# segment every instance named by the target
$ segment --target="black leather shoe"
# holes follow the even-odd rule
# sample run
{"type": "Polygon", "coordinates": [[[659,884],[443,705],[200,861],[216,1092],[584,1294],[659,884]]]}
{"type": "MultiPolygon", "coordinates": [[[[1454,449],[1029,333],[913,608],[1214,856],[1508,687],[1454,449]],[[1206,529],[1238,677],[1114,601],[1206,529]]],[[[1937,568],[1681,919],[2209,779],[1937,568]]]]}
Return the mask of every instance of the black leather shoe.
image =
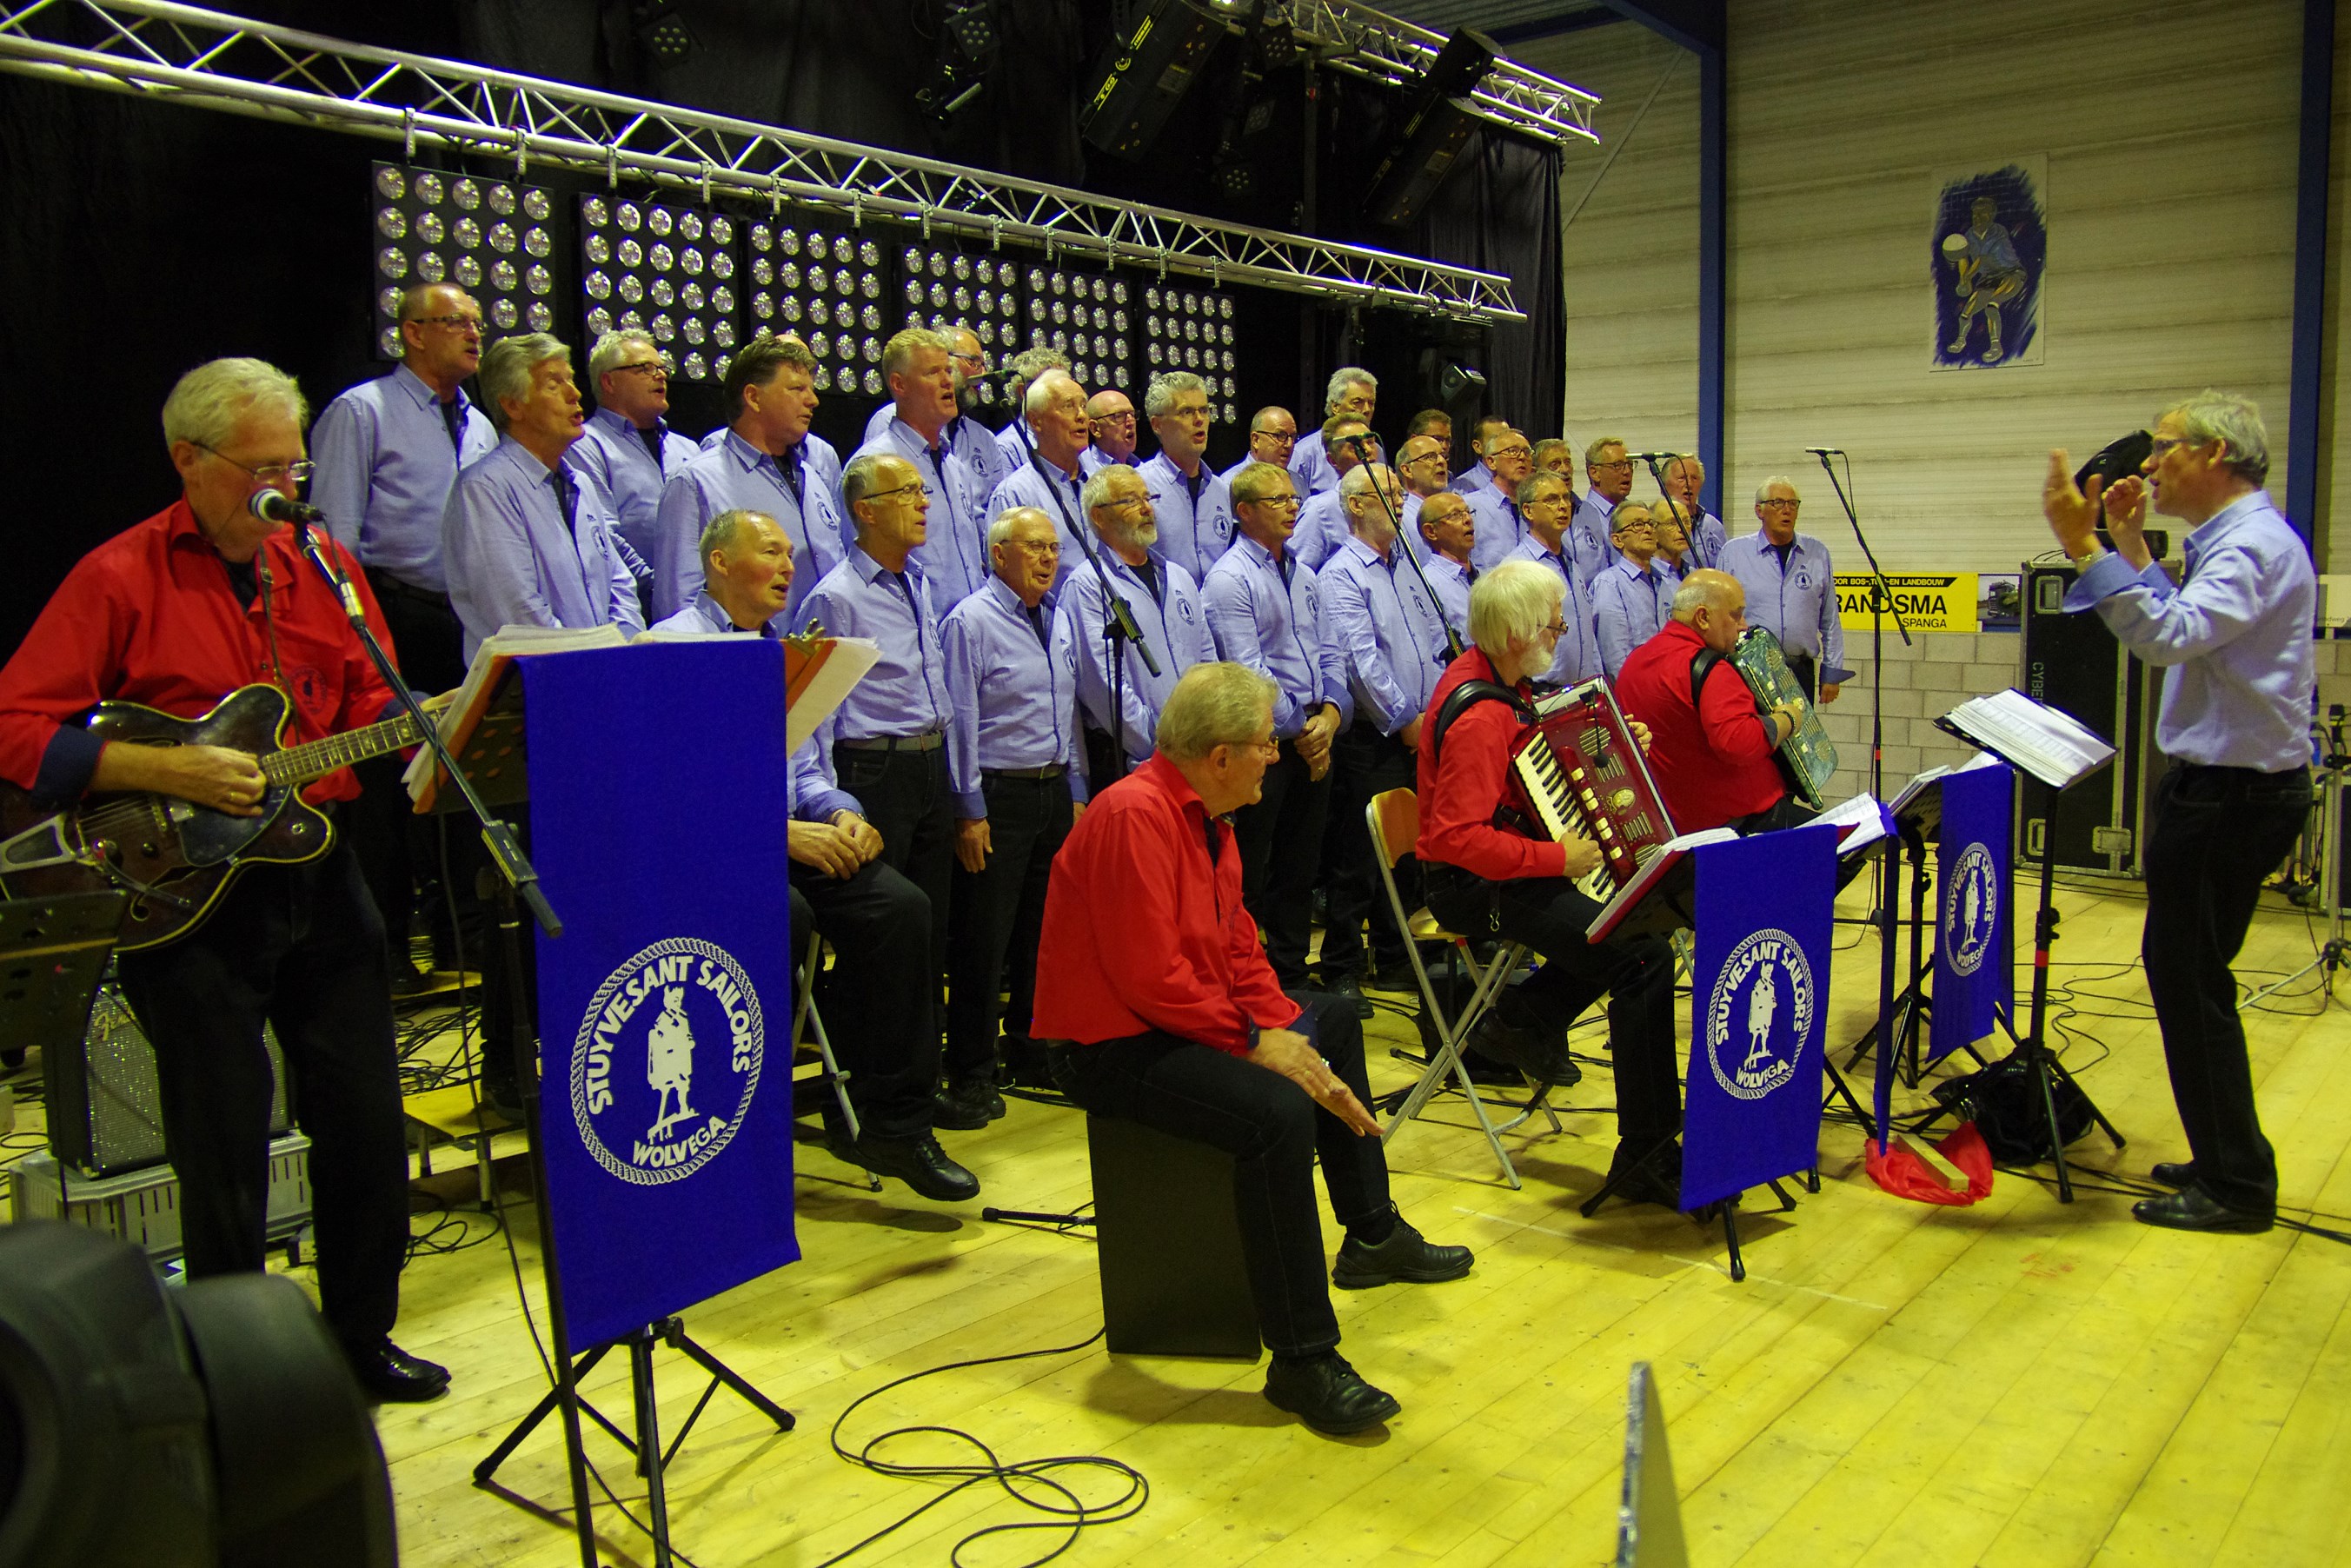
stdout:
{"type": "Polygon", "coordinates": [[[1349,1001],[1359,1019],[1371,1019],[1374,1015],[1374,1005],[1364,997],[1362,980],[1357,975],[1349,974],[1327,977],[1322,988],[1327,994],[1349,1001]]]}
{"type": "Polygon", "coordinates": [[[1610,1196],[1630,1203],[1650,1203],[1678,1211],[1681,1207],[1681,1151],[1677,1143],[1670,1139],[1650,1146],[1645,1154],[1633,1154],[1625,1144],[1620,1143],[1608,1178],[1613,1186],[1610,1196]]]}
{"type": "Polygon", "coordinates": [[[2178,1190],[2185,1189],[2192,1186],[2195,1180],[2192,1162],[2162,1162],[2155,1165],[2150,1173],[2152,1179],[2161,1185],[2178,1190]]]}
{"type": "Polygon", "coordinates": [[[1489,1059],[1507,1062],[1538,1083],[1564,1088],[1580,1082],[1583,1072],[1564,1049],[1546,1042],[1535,1031],[1515,1028],[1504,1021],[1497,1011],[1489,1009],[1471,1029],[1467,1045],[1489,1059]]]}
{"type": "Polygon", "coordinates": [[[1396,1282],[1440,1282],[1466,1276],[1475,1259],[1467,1247],[1430,1245],[1411,1225],[1396,1216],[1389,1237],[1377,1246],[1366,1246],[1350,1237],[1342,1243],[1332,1272],[1333,1284],[1343,1289],[1364,1289],[1396,1282]]]}
{"type": "Polygon", "coordinates": [[[449,1388],[451,1378],[446,1367],[406,1354],[386,1339],[367,1349],[345,1352],[358,1383],[371,1401],[405,1403],[424,1402],[436,1398],[449,1388]]]}
{"type": "Polygon", "coordinates": [[[1401,1406],[1393,1396],[1367,1383],[1334,1351],[1300,1360],[1276,1357],[1269,1371],[1264,1391],[1266,1398],[1278,1408],[1300,1416],[1310,1427],[1332,1435],[1350,1435],[1377,1425],[1400,1413],[1401,1406]]]}
{"type": "MultiPolygon", "coordinates": [[[[1466,1040],[1461,1056],[1470,1082],[1481,1087],[1524,1089],[1526,1081],[1523,1074],[1509,1064],[1482,1055],[1466,1040]]],[[[1441,1044],[1434,1021],[1425,1009],[1416,1015],[1416,1024],[1424,1060],[1434,1058],[1441,1044]]]]}
{"type": "Polygon", "coordinates": [[[2273,1216],[2234,1209],[2217,1202],[2197,1186],[2175,1193],[2137,1202],[2133,1207],[2134,1217],[2146,1225],[2191,1231],[2249,1234],[2268,1231],[2274,1224],[2273,1216]]]}
{"type": "Polygon", "coordinates": [[[935,1136],[927,1133],[909,1139],[885,1139],[870,1135],[850,1142],[843,1140],[831,1144],[834,1153],[844,1160],[882,1176],[902,1180],[919,1195],[941,1202],[965,1201],[977,1197],[981,1188],[977,1177],[944,1153],[935,1136]]]}
{"type": "Polygon", "coordinates": [[[961,1131],[985,1128],[989,1121],[985,1102],[976,1103],[946,1087],[934,1091],[933,1104],[933,1126],[937,1129],[961,1131]]]}

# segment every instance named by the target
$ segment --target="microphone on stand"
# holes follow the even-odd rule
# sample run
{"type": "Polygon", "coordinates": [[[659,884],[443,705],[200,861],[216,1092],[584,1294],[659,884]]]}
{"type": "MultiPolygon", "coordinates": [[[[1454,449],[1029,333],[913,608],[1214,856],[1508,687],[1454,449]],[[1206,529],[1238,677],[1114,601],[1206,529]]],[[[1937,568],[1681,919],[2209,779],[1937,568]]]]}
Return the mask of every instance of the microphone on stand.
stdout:
{"type": "Polygon", "coordinates": [[[1844,449],[1830,447],[1809,446],[1802,449],[1813,455],[1823,456],[1831,455],[1846,455],[1844,449]]]}
{"type": "Polygon", "coordinates": [[[248,509],[256,517],[271,523],[289,523],[296,528],[298,551],[309,559],[335,588],[346,616],[356,622],[363,621],[364,610],[348,577],[335,570],[311,533],[310,525],[324,522],[325,515],[318,507],[288,497],[274,487],[264,487],[248,497],[248,509]]]}

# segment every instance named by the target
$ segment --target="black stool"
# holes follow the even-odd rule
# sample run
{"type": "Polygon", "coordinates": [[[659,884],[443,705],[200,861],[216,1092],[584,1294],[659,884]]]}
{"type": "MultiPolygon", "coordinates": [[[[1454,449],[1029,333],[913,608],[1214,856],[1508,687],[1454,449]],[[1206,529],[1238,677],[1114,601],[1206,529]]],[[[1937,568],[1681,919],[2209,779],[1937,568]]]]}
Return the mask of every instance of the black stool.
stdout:
{"type": "Polygon", "coordinates": [[[1179,1139],[1132,1121],[1087,1115],[1106,1343],[1112,1353],[1258,1360],[1262,1346],[1234,1210],[1232,1156],[1206,1145],[1179,1139]]]}

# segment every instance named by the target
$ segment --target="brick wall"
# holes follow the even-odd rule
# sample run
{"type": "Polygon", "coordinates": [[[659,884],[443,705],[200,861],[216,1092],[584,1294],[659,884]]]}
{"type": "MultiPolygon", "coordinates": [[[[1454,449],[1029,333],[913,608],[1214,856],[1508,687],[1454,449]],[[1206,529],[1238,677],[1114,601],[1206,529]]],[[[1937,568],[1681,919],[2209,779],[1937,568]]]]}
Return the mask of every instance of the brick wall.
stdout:
{"type": "MultiPolygon", "coordinates": [[[[1889,628],[1886,633],[1883,680],[1886,791],[1889,799],[1909,777],[1925,768],[1965,761],[1972,749],[1936,727],[1933,720],[1966,699],[2010,687],[2017,679],[2022,638],[2017,632],[1989,632],[1971,634],[1918,634],[1907,647],[1889,628]]],[[[1839,755],[1840,769],[1829,796],[1832,803],[1866,789],[1871,718],[1870,633],[1847,630],[1845,664],[1861,673],[1821,715],[1839,755]]]]}

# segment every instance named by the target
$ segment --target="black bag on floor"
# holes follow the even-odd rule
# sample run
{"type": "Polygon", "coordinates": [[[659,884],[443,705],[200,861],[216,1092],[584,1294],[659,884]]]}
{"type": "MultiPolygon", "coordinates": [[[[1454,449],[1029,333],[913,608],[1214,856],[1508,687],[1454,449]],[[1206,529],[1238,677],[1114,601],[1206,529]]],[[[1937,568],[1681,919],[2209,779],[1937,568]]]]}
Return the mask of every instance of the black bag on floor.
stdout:
{"type": "MultiPolygon", "coordinates": [[[[1935,1084],[1932,1093],[1940,1105],[1975,1122],[1996,1162],[2010,1165],[2029,1165],[2051,1159],[2047,1121],[2028,1061],[2022,1052],[2015,1052],[1973,1073],[1935,1084]]],[[[2058,1123],[2065,1144],[2069,1146],[2089,1133],[2095,1122],[2088,1098],[2067,1079],[2052,1074],[2051,1085],[2058,1123]]]]}

